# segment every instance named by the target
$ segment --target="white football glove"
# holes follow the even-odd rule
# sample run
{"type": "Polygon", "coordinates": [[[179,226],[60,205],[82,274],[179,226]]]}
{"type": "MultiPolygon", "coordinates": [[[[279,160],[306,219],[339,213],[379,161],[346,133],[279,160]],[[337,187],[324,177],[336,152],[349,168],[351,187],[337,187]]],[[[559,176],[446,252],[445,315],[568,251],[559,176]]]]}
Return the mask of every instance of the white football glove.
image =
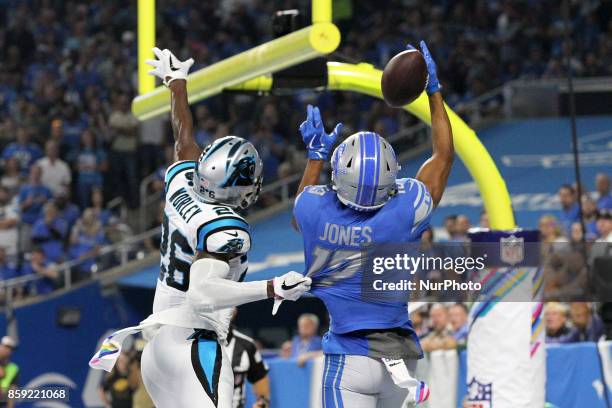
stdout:
{"type": "Polygon", "coordinates": [[[273,280],[275,299],[272,314],[275,315],[283,300],[297,301],[302,295],[310,290],[312,281],[310,277],[305,277],[299,273],[292,271],[279,277],[275,277],[273,280]]]}
{"type": "Polygon", "coordinates": [[[193,58],[180,62],[172,52],[167,49],[161,50],[154,46],[153,51],[157,59],[155,60],[146,60],[145,63],[155,68],[147,72],[151,75],[154,75],[158,77],[163,81],[164,85],[168,86],[174,79],[186,79],[189,71],[194,62],[193,58]]]}

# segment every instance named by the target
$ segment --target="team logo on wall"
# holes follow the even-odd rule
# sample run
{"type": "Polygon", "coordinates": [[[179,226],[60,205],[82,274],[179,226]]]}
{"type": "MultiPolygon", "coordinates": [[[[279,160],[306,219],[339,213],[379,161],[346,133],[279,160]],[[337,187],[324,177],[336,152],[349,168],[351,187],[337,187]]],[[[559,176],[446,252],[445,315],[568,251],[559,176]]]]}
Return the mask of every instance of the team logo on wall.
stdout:
{"type": "Polygon", "coordinates": [[[501,261],[511,265],[516,265],[524,260],[524,238],[522,237],[519,238],[513,235],[509,236],[500,238],[500,257],[501,261]]]}
{"type": "Polygon", "coordinates": [[[468,395],[467,408],[492,408],[492,383],[482,383],[477,381],[474,376],[468,385],[468,395]]]}

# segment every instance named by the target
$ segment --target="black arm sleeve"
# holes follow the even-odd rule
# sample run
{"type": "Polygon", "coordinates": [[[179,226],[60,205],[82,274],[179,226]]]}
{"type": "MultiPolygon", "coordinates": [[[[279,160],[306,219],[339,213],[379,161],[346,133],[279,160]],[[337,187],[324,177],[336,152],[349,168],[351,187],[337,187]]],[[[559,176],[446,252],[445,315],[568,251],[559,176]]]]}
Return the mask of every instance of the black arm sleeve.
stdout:
{"type": "Polygon", "coordinates": [[[256,348],[254,344],[250,344],[247,351],[249,358],[249,369],[247,373],[247,379],[250,383],[254,383],[260,380],[265,377],[268,373],[268,367],[264,362],[262,356],[256,348]]]}

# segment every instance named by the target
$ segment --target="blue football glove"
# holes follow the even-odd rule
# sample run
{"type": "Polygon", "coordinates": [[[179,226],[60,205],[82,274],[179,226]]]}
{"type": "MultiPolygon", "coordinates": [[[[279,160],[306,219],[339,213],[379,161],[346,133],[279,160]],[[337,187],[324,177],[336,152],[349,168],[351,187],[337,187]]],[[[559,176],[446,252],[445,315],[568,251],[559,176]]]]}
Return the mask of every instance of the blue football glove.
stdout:
{"type": "Polygon", "coordinates": [[[426,91],[428,95],[432,95],[437,92],[441,91],[441,86],[437,76],[437,69],[436,64],[431,55],[429,51],[425,42],[421,40],[420,44],[421,50],[425,60],[427,67],[429,78],[426,87],[426,91]]]}
{"type": "Polygon", "coordinates": [[[308,158],[314,160],[326,160],[335,141],[344,126],[340,123],[337,124],[332,133],[326,135],[319,108],[308,104],[307,109],[307,119],[301,124],[299,129],[308,151],[308,158]]]}

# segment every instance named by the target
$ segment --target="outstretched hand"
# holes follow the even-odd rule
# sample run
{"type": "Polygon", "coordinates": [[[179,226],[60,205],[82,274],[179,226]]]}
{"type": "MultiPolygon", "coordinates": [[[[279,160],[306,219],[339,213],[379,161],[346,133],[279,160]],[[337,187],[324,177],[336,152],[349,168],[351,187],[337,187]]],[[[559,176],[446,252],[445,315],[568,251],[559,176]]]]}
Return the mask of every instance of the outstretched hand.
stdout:
{"type": "Polygon", "coordinates": [[[429,77],[427,82],[426,91],[428,95],[432,95],[435,93],[440,91],[441,87],[438,79],[437,72],[437,67],[427,46],[423,39],[420,43],[421,50],[423,54],[427,67],[429,77]]]}
{"type": "Polygon", "coordinates": [[[274,295],[274,303],[272,313],[274,316],[277,312],[279,307],[283,300],[297,301],[302,295],[310,290],[312,282],[311,278],[302,276],[299,272],[291,271],[279,277],[275,277],[273,280],[274,295]]]}
{"type": "Polygon", "coordinates": [[[319,108],[308,104],[307,109],[307,119],[301,124],[299,129],[308,151],[308,158],[314,160],[326,160],[338,136],[341,132],[343,127],[342,123],[338,123],[334,129],[330,134],[326,134],[324,127],[319,108]]]}
{"type": "MultiPolygon", "coordinates": [[[[437,66],[425,42],[424,41],[420,41],[421,52],[424,58],[426,65],[428,73],[428,80],[425,89],[428,95],[432,95],[437,92],[441,91],[441,86],[437,74],[437,66]]],[[[406,49],[409,50],[417,50],[412,44],[407,44],[406,49]]]]}
{"type": "Polygon", "coordinates": [[[180,61],[172,52],[167,49],[161,50],[154,46],[153,51],[157,59],[153,60],[149,59],[145,61],[146,64],[155,68],[147,72],[151,75],[154,75],[161,79],[166,86],[169,86],[172,81],[176,79],[186,79],[189,71],[194,62],[193,57],[185,61],[180,61]]]}

